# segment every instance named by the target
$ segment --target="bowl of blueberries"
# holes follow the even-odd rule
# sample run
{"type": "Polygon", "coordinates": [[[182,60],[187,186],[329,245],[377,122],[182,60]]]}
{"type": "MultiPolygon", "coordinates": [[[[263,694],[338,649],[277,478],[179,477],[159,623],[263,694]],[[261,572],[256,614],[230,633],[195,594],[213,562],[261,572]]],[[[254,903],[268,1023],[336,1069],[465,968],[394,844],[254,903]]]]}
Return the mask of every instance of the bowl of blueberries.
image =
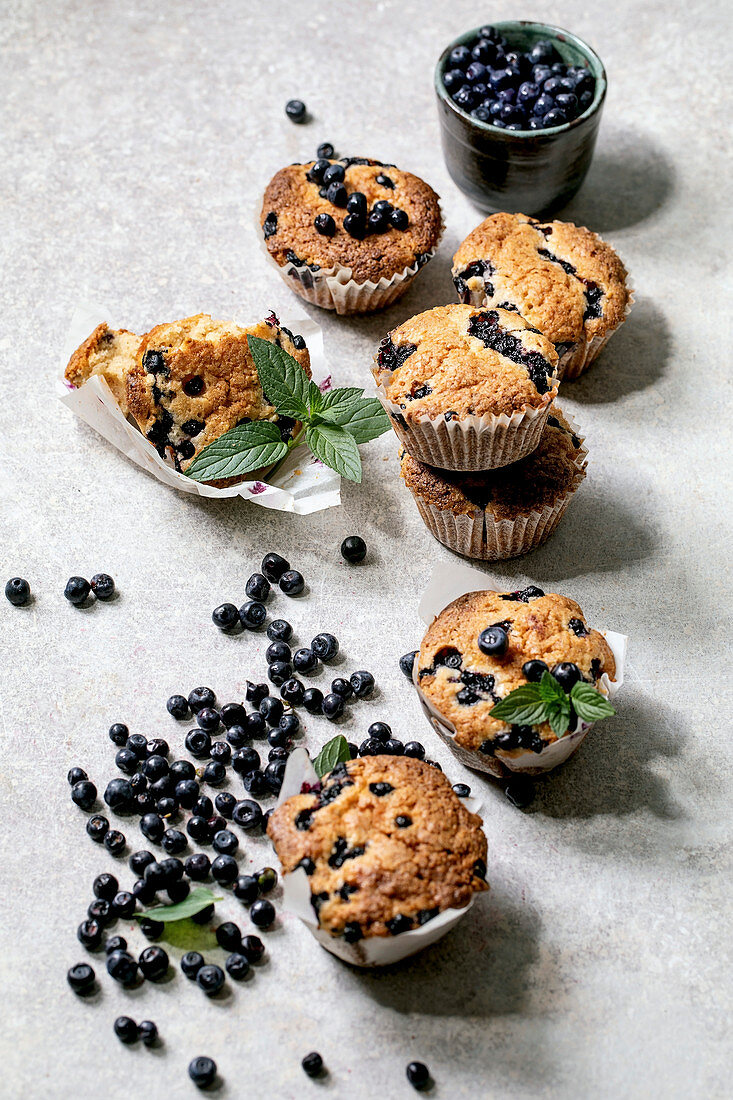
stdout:
{"type": "Polygon", "coordinates": [[[467,32],[447,46],[436,65],[435,80],[444,156],[450,175],[459,188],[484,211],[522,212],[528,215],[549,214],[567,203],[580,187],[591,163],[607,85],[606,72],[600,59],[590,47],[572,33],[547,24],[524,21],[506,21],[467,32]]]}

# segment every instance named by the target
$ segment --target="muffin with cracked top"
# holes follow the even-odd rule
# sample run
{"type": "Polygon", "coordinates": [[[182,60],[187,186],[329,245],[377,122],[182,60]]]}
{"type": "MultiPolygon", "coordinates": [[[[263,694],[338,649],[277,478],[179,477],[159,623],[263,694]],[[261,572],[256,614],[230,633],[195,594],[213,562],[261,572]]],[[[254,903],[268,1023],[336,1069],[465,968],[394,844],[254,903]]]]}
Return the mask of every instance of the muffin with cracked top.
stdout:
{"type": "Polygon", "coordinates": [[[402,444],[415,459],[442,469],[468,471],[487,470],[519,461],[538,446],[553,400],[558,392],[557,355],[551,343],[517,313],[501,309],[476,308],[469,305],[449,305],[431,309],[402,323],[382,340],[372,369],[381,401],[402,444]]]}
{"type": "Polygon", "coordinates": [[[423,521],[434,536],[451,550],[473,559],[504,560],[519,556],[537,548],[552,534],[585,476],[587,451],[576,427],[557,406],[553,405],[538,447],[517,463],[484,472],[444,471],[420,462],[403,449],[400,456],[401,476],[414,498],[423,521]]]}
{"type": "Polygon", "coordinates": [[[379,310],[397,299],[436,250],[443,229],[438,197],[423,179],[390,165],[366,158],[342,158],[289,165],[275,174],[265,191],[259,220],[265,249],[292,290],[312,303],[344,315],[379,310]]]}
{"type": "Polygon", "coordinates": [[[387,938],[425,927],[443,911],[466,908],[476,892],[486,890],[486,842],[479,817],[464,806],[441,771],[418,759],[383,755],[360,758],[338,764],[316,788],[287,799],[273,812],[267,828],[286,876],[300,868],[307,876],[311,905],[320,930],[354,945],[374,937],[387,938]]]}
{"type": "MultiPolygon", "coordinates": [[[[241,422],[263,419],[278,423],[283,438],[289,438],[297,423],[287,417],[279,417],[263,392],[247,339],[251,335],[277,344],[295,358],[310,377],[309,355],[304,339],[281,326],[274,314],[261,322],[245,327],[199,314],[176,322],[156,326],[142,338],[133,368],[128,372],[126,383],[127,404],[142,432],[163,458],[171,456],[176,470],[183,472],[206,446],[241,422]]],[[[234,483],[238,478],[210,482],[219,486],[234,483]]],[[[250,473],[248,479],[258,476],[250,473]]]]}
{"type": "Polygon", "coordinates": [[[135,363],[141,337],[127,330],[113,330],[105,323],[101,323],[73,353],[65,370],[65,380],[74,388],[80,388],[90,377],[99,376],[107,383],[124,416],[128,416],[127,393],[127,378],[135,363]]]}
{"type": "Polygon", "coordinates": [[[516,310],[553,342],[558,353],[560,378],[571,379],[580,375],[599,353],[609,338],[622,325],[633,301],[625,267],[612,247],[589,229],[560,221],[539,221],[521,214],[497,213],[486,218],[461,244],[453,259],[453,277],[461,302],[516,310]]]}
{"type": "Polygon", "coordinates": [[[459,597],[442,610],[427,630],[414,665],[413,676],[424,710],[434,728],[464,762],[475,769],[498,775],[506,774],[506,769],[541,772],[556,766],[576,749],[589,727],[572,712],[568,731],[559,739],[548,721],[514,726],[490,716],[493,706],[520,686],[538,682],[546,671],[565,684],[583,680],[607,696],[610,683],[616,679],[616,663],[612,649],[603,634],[589,626],[578,603],[565,596],[545,593],[535,585],[515,592],[472,591],[459,597]]]}

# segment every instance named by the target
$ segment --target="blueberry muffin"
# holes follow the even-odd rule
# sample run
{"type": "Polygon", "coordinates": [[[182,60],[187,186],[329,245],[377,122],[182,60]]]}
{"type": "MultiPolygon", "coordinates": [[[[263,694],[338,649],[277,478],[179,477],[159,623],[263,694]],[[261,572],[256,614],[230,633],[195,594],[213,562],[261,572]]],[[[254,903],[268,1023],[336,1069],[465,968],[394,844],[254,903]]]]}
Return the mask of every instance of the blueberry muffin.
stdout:
{"type": "Polygon", "coordinates": [[[267,185],[259,218],[265,249],[293,290],[312,303],[345,314],[379,310],[400,296],[436,249],[442,228],[438,196],[423,180],[396,167],[364,158],[344,158],[291,165],[280,170],[267,185]]]}
{"type": "MultiPolygon", "coordinates": [[[[199,314],[176,322],[156,326],[142,338],[135,363],[127,377],[127,403],[142,432],[163,458],[171,457],[177,471],[184,472],[198,453],[209,444],[239,423],[261,419],[278,422],[284,439],[290,438],[296,421],[278,416],[262,390],[255,364],[247,343],[247,336],[253,335],[277,344],[295,358],[310,377],[309,355],[303,338],[280,326],[275,316],[246,328],[199,314]]],[[[229,484],[232,479],[211,484],[229,484]]]]}
{"type": "Polygon", "coordinates": [[[469,305],[447,305],[426,311],[402,323],[382,340],[373,369],[378,393],[400,441],[414,458],[446,470],[486,470],[518,461],[538,446],[551,404],[558,391],[557,354],[552,344],[517,313],[501,309],[476,308],[469,305]]]}
{"type": "MultiPolygon", "coordinates": [[[[544,593],[539,587],[531,586],[516,592],[474,591],[461,596],[442,610],[425,633],[414,667],[414,678],[424,707],[437,731],[446,738],[462,760],[474,768],[496,774],[529,764],[528,770],[546,770],[545,758],[558,740],[547,721],[534,725],[510,725],[489,716],[494,704],[524,683],[538,681],[545,670],[556,671],[559,664],[569,663],[568,677],[585,680],[606,694],[608,680],[615,680],[616,668],[613,652],[602,634],[588,626],[578,603],[564,596],[544,593]],[[483,634],[489,627],[500,627],[503,632],[503,645],[488,644],[483,634]]],[[[573,714],[569,731],[561,739],[571,750],[587,727],[573,714]]]]}
{"type": "Polygon", "coordinates": [[[65,370],[65,380],[75,388],[81,387],[91,376],[101,376],[108,384],[124,415],[128,416],[127,395],[127,376],[134,366],[142,337],[126,330],[111,330],[107,324],[101,323],[73,353],[65,370]]]}
{"type": "Polygon", "coordinates": [[[613,249],[598,236],[586,228],[558,221],[541,222],[520,214],[498,213],[487,217],[463,242],[453,258],[453,279],[462,302],[516,310],[553,342],[560,358],[560,376],[564,379],[577,377],[597,355],[610,336],[624,321],[632,300],[625,267],[613,249]]]}
{"type": "Polygon", "coordinates": [[[400,456],[402,478],[415,499],[420,514],[431,533],[448,548],[467,557],[484,560],[505,560],[525,554],[541,545],[554,531],[575,492],[585,477],[587,451],[575,428],[555,404],[548,417],[539,445],[530,455],[511,465],[483,472],[462,472],[441,470],[420,462],[403,449],[400,456]]]}
{"type": "Polygon", "coordinates": [[[312,907],[320,928],[353,943],[367,937],[388,937],[422,927],[447,908],[466,908],[475,892],[485,890],[487,845],[479,817],[466,809],[441,771],[426,763],[409,757],[373,756],[338,764],[316,790],[289,798],[272,813],[267,829],[286,875],[301,867],[308,877],[312,907]]]}

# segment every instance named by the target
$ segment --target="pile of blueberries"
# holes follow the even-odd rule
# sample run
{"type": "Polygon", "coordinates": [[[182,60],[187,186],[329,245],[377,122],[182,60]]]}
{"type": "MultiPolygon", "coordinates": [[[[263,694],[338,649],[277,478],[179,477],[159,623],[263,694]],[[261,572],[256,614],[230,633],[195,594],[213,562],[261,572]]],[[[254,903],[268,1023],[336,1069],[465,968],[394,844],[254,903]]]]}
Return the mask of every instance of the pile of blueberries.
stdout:
{"type": "MultiPolygon", "coordinates": [[[[351,158],[344,163],[334,162],[321,155],[322,145],[318,150],[319,156],[306,174],[310,181],[319,185],[319,194],[335,206],[348,210],[343,222],[343,229],[356,240],[363,240],[367,235],[385,233],[391,228],[403,231],[408,228],[409,218],[406,211],[396,206],[386,199],[376,201],[369,211],[365,193],[354,191],[349,194],[345,185],[345,164],[370,163],[360,158],[351,158]]],[[[317,232],[325,236],[333,236],[336,231],[336,222],[330,214],[322,213],[316,216],[314,223],[317,232]]],[[[376,183],[388,190],[394,190],[394,183],[388,175],[381,173],[376,177],[376,183]]]]}
{"type": "Polygon", "coordinates": [[[527,52],[511,51],[506,40],[493,26],[483,26],[473,42],[455,47],[450,53],[442,81],[453,102],[472,117],[497,127],[515,131],[541,130],[566,124],[583,114],[594,100],[595,79],[586,67],[565,64],[553,42],[547,39],[538,40],[527,52]]]}

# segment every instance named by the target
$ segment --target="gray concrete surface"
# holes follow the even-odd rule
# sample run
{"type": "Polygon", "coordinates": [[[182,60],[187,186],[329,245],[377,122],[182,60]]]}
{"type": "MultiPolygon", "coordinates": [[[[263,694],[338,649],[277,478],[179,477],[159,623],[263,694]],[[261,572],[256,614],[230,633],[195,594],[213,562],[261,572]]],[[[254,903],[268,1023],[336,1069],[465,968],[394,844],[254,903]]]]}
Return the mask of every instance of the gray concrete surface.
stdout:
{"type": "MultiPolygon", "coordinates": [[[[730,619],[724,580],[730,557],[728,445],[723,425],[730,382],[728,147],[717,110],[728,79],[726,4],[658,3],[492,5],[483,12],[465,0],[395,3],[60,3],[8,0],[2,8],[2,356],[1,575],[25,574],[37,595],[32,607],[18,612],[0,600],[2,809],[0,1094],[9,1098],[179,1098],[194,1094],[185,1072],[191,1056],[207,1052],[220,1063],[222,1097],[411,1097],[403,1066],[414,1057],[430,1064],[436,1098],[716,1098],[730,1095],[730,695],[726,687],[730,619]],[[454,779],[466,779],[484,796],[491,891],[447,941],[391,972],[371,976],[346,969],[286,918],[267,936],[269,960],[251,982],[210,1004],[182,977],[126,995],[105,978],[94,1004],[77,1000],[65,986],[65,969],[84,954],[74,938],[96,872],[116,862],[90,842],[65,785],[68,766],[83,764],[101,787],[112,770],[109,722],[183,741],[163,706],[170,692],[210,682],[223,700],[237,696],[247,675],[262,672],[262,640],[218,637],[208,614],[222,598],[242,599],[244,581],[264,550],[279,549],[305,571],[311,595],[287,610],[306,641],[317,627],[336,630],[349,668],[373,668],[381,689],[343,728],[357,738],[373,718],[389,719],[401,736],[431,737],[395,662],[420,636],[417,599],[432,564],[452,557],[428,536],[398,478],[395,441],[387,436],[367,448],[363,486],[344,486],[342,508],[303,519],[174,494],[131,465],[60,407],[51,395],[57,352],[74,305],[86,299],[109,304],[112,323],[137,328],[197,311],[292,309],[293,301],[254,245],[250,213],[271,173],[328,138],[342,151],[393,160],[428,178],[443,198],[448,230],[439,254],[402,302],[385,314],[348,321],[320,315],[336,380],[370,385],[369,362],[379,338],[401,318],[451,298],[451,252],[479,218],[447,178],[439,148],[430,69],[447,39],[484,18],[552,17],[589,40],[608,64],[610,88],[595,165],[567,215],[607,235],[627,262],[637,284],[637,308],[590,374],[562,395],[590,442],[589,476],[554,540],[528,559],[486,570],[491,585],[535,583],[576,596],[591,620],[630,635],[629,677],[617,717],[596,730],[572,762],[543,782],[534,808],[523,815],[431,741],[431,750],[454,779]],[[104,569],[117,577],[120,599],[78,612],[61,598],[66,577],[104,569]],[[156,1020],[166,1043],[159,1051],[123,1048],[111,1034],[112,1019],[123,1010],[156,1020]],[[355,530],[370,543],[368,563],[352,571],[337,557],[341,537],[355,530]],[[331,1072],[322,1084],[307,1081],[298,1061],[312,1047],[321,1051],[331,1072]],[[306,99],[315,121],[295,128],[283,116],[284,101],[295,94],[306,99]]],[[[243,864],[267,862],[266,842],[244,840],[243,864]]],[[[333,732],[323,720],[312,720],[306,742],[315,748],[333,732]]]]}

